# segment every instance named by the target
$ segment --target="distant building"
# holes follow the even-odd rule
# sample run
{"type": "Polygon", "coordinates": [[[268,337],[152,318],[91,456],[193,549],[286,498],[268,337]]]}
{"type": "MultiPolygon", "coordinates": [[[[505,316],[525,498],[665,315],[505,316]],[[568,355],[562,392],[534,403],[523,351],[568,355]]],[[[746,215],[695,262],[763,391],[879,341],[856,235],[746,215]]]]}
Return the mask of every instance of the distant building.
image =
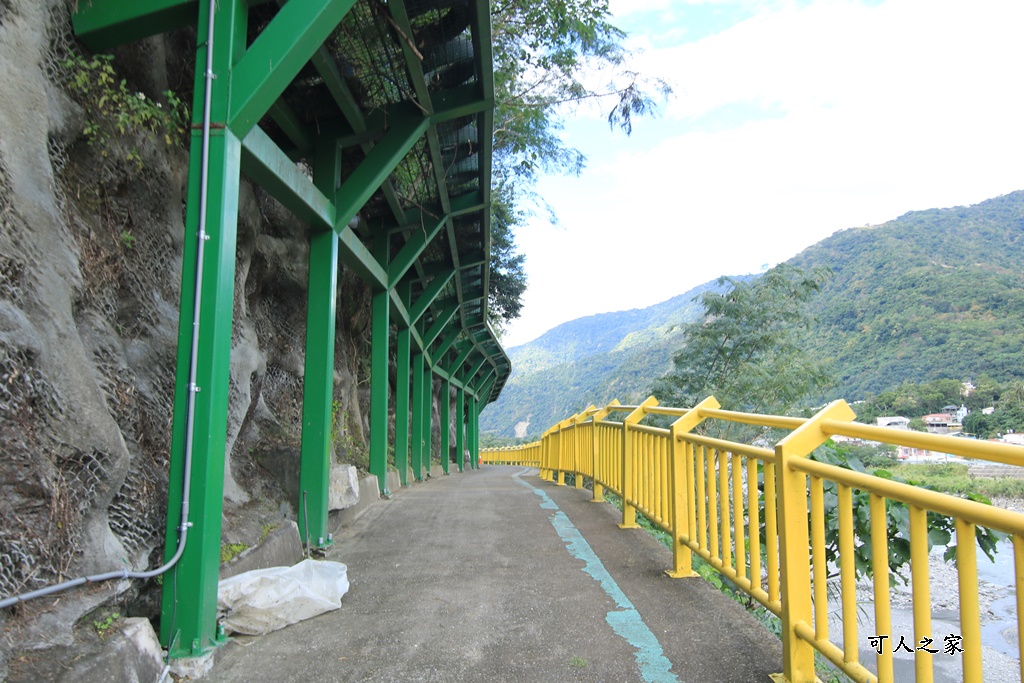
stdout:
{"type": "Polygon", "coordinates": [[[947,412],[942,412],[925,415],[921,418],[924,422],[928,431],[932,433],[941,434],[948,434],[953,431],[958,431],[961,427],[961,422],[957,419],[955,414],[947,412]]]}
{"type": "Polygon", "coordinates": [[[954,405],[945,406],[941,412],[951,415],[956,424],[962,424],[963,420],[969,412],[965,405],[961,404],[959,407],[954,405]]]}
{"type": "Polygon", "coordinates": [[[985,415],[990,415],[994,413],[995,408],[992,406],[988,407],[986,407],[982,409],[982,414],[985,415]]]}
{"type": "Polygon", "coordinates": [[[877,426],[894,428],[895,429],[908,429],[909,422],[909,418],[901,416],[887,416],[883,417],[877,417],[876,422],[877,426]]]}

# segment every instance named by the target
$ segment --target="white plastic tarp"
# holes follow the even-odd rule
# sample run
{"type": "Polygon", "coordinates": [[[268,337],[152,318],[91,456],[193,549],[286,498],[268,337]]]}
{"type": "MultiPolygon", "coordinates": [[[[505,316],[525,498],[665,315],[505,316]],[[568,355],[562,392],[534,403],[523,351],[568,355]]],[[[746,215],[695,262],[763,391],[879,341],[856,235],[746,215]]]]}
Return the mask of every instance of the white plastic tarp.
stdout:
{"type": "Polygon", "coordinates": [[[218,609],[221,616],[220,622],[227,632],[255,635],[264,634],[341,607],[341,598],[348,590],[347,566],[343,563],[307,559],[291,567],[277,567],[246,572],[220,582],[218,593],[218,609]]]}

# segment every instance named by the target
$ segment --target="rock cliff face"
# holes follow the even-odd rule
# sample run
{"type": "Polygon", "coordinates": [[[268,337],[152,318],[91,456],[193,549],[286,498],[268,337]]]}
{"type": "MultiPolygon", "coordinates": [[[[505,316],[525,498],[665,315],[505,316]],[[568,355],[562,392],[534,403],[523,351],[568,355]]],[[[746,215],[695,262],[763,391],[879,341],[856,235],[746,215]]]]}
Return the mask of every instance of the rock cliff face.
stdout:
{"type": "MultiPolygon", "coordinates": [[[[104,114],[71,84],[94,75],[83,66],[91,55],[73,39],[69,18],[73,0],[0,0],[0,455],[0,595],[16,594],[84,573],[155,566],[163,548],[188,156],[184,135],[165,137],[130,120],[108,135],[89,133],[104,114]]],[[[294,505],[260,461],[298,460],[306,300],[307,228],[259,189],[244,182],[240,199],[225,494],[225,541],[252,544],[261,527],[293,515],[294,505]]],[[[136,596],[154,588],[125,582],[63,596],[58,606],[46,598],[1,616],[0,678],[31,678],[39,661],[53,657],[24,652],[72,644],[71,624],[115,595],[124,612],[154,616],[136,596]]],[[[350,273],[341,273],[335,371],[336,449],[339,460],[365,466],[368,424],[369,291],[350,273]]],[[[193,31],[182,31],[117,50],[111,63],[117,78],[109,87],[146,101],[169,105],[163,91],[175,91],[183,102],[191,102],[195,37],[193,31]]]]}

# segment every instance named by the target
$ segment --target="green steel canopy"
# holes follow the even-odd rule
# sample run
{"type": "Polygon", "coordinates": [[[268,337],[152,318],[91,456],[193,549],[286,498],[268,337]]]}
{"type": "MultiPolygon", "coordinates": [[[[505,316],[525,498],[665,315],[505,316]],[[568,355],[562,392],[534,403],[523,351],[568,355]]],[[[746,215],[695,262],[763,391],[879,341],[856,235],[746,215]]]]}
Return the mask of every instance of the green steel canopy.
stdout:
{"type": "MultiPolygon", "coordinates": [[[[471,360],[484,359],[477,378],[494,377],[481,405],[497,398],[509,374],[511,365],[487,320],[490,238],[490,173],[494,91],[488,3],[483,0],[292,0],[280,2],[249,1],[246,35],[247,49],[232,69],[227,125],[243,140],[241,171],[316,230],[335,230],[340,240],[340,259],[375,290],[389,290],[391,320],[411,327],[414,344],[425,352],[436,372],[443,373],[462,345],[472,346],[471,360]],[[309,177],[317,147],[334,141],[341,147],[341,186],[334,199],[319,191],[309,177]],[[380,232],[388,234],[390,261],[386,269],[374,255],[372,245],[380,232]],[[400,295],[404,286],[409,288],[407,301],[400,295]]],[[[94,49],[103,49],[191,24],[201,16],[199,0],[153,0],[129,3],[112,0],[81,1],[74,21],[78,38],[94,49]]],[[[472,376],[455,380],[473,386],[472,376]]]]}
{"type": "Polygon", "coordinates": [[[79,0],[74,18],[77,36],[97,51],[185,26],[197,26],[197,49],[169,485],[161,639],[172,658],[206,657],[223,640],[216,628],[239,182],[243,173],[309,225],[309,269],[298,525],[308,547],[331,544],[327,518],[338,262],[355,272],[372,290],[370,469],[384,489],[388,463],[388,412],[392,322],[396,329],[395,464],[405,485],[409,468],[417,479],[430,471],[432,389],[439,378],[444,399],[455,389],[455,416],[449,415],[449,400],[441,400],[441,462],[447,474],[452,444],[461,471],[467,450],[476,464],[479,410],[498,396],[510,372],[510,362],[488,322],[491,152],[494,100],[489,5],[482,0],[79,0]],[[454,416],[455,444],[447,443],[454,416]]]}

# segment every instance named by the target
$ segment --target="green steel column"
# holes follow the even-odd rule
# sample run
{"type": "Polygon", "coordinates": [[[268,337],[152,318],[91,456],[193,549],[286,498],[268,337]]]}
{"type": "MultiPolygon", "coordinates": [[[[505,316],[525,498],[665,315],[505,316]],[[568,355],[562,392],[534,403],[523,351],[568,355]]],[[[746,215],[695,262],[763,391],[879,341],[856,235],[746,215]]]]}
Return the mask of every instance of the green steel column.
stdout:
{"type": "Polygon", "coordinates": [[[410,430],[410,374],[411,352],[411,328],[399,326],[396,337],[397,351],[396,357],[395,436],[395,465],[399,472],[402,485],[408,487],[409,450],[410,430]]]}
{"type": "MultiPolygon", "coordinates": [[[[338,269],[338,240],[334,231],[310,232],[307,315],[303,389],[303,408],[299,498],[297,502],[299,534],[306,547],[325,547],[329,538],[328,517],[333,411],[333,391],[336,308],[336,292],[338,269]]],[[[332,196],[340,183],[340,147],[336,144],[321,143],[316,148],[314,163],[314,183],[327,196],[332,196]]]]}
{"type": "Polygon", "coordinates": [[[450,380],[443,377],[441,381],[440,402],[440,451],[442,467],[444,473],[449,475],[450,459],[450,380]]]}
{"type": "Polygon", "coordinates": [[[477,438],[476,428],[477,424],[477,400],[474,395],[470,395],[469,400],[469,405],[467,417],[467,437],[468,447],[470,451],[470,459],[471,469],[478,469],[479,464],[478,461],[477,438]]]}
{"type": "MultiPolygon", "coordinates": [[[[390,298],[388,289],[372,293],[371,367],[370,441],[369,467],[370,473],[377,476],[380,491],[386,494],[389,374],[389,316],[390,298]]],[[[389,254],[388,249],[388,236],[383,230],[374,235],[374,257],[386,271],[389,254]]]]}
{"type": "MultiPolygon", "coordinates": [[[[163,579],[161,639],[173,659],[204,655],[217,645],[216,628],[230,359],[232,331],[236,238],[241,142],[225,125],[231,65],[245,47],[247,8],[245,0],[218,0],[216,12],[213,70],[218,77],[212,84],[211,129],[207,165],[206,219],[203,263],[198,265],[202,158],[202,116],[204,101],[206,62],[205,40],[198,46],[180,306],[174,411],[170,461],[165,561],[175,554],[183,511],[179,504],[183,496],[189,396],[194,395],[187,544],[180,560],[163,579]],[[197,284],[201,287],[198,345],[194,386],[189,384],[197,284]]],[[[200,3],[199,35],[207,35],[209,0],[200,3]]]]}
{"type": "Polygon", "coordinates": [[[456,441],[457,463],[459,472],[464,472],[464,457],[463,455],[465,446],[464,437],[465,409],[465,395],[464,388],[460,386],[457,389],[456,414],[456,441]]]}
{"type": "Polygon", "coordinates": [[[424,414],[423,457],[426,476],[429,476],[432,456],[432,420],[433,398],[433,373],[431,368],[425,364],[424,369],[424,414]]]}
{"type": "Polygon", "coordinates": [[[423,434],[424,428],[423,411],[424,397],[423,384],[425,359],[422,353],[414,353],[412,359],[412,413],[411,464],[415,481],[422,481],[423,434]]]}

